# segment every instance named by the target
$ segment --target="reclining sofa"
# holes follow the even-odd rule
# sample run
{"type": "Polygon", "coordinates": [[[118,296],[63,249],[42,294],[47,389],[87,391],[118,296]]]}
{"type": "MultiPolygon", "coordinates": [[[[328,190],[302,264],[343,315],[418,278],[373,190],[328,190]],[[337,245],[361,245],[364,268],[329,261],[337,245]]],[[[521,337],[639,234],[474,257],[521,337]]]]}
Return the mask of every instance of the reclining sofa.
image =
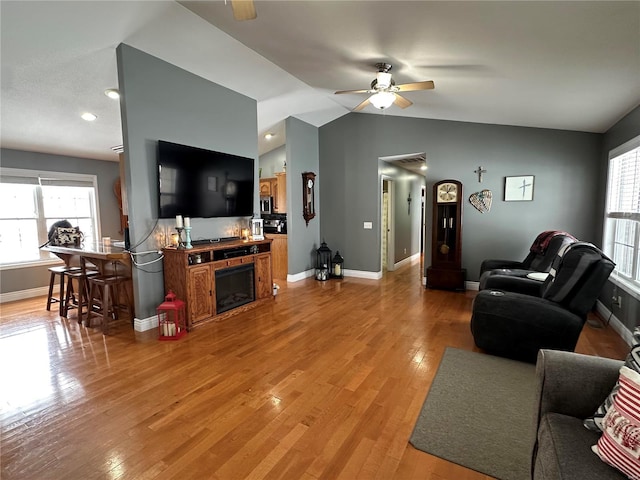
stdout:
{"type": "Polygon", "coordinates": [[[480,291],[474,300],[470,325],[476,346],[489,353],[535,363],[539,348],[574,351],[588,313],[592,308],[615,264],[594,245],[584,242],[576,242],[565,245],[558,253],[548,276],[535,295],[493,289],[480,291]]]}

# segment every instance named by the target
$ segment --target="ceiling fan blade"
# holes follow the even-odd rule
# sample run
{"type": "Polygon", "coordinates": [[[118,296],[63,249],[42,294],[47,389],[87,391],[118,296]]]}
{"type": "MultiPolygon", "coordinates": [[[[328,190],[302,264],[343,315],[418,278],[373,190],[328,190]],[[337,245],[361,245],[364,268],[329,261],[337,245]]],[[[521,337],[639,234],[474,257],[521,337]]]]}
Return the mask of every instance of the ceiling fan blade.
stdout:
{"type": "Polygon", "coordinates": [[[231,0],[234,17],[237,20],[251,20],[257,18],[254,2],[253,0],[231,0]]]}
{"type": "Polygon", "coordinates": [[[369,90],[344,90],[342,91],[336,91],[335,94],[356,93],[367,93],[371,91],[369,90]]]}
{"type": "Polygon", "coordinates": [[[414,103],[407,99],[396,93],[395,95],[396,97],[394,101],[394,104],[403,109],[408,107],[414,103]]]}
{"type": "Polygon", "coordinates": [[[360,111],[370,104],[370,101],[368,97],[367,99],[362,102],[353,109],[353,111],[360,111]]]}
{"type": "Polygon", "coordinates": [[[435,86],[433,81],[424,81],[420,82],[410,83],[398,85],[394,86],[401,92],[414,91],[434,89],[435,86]]]}

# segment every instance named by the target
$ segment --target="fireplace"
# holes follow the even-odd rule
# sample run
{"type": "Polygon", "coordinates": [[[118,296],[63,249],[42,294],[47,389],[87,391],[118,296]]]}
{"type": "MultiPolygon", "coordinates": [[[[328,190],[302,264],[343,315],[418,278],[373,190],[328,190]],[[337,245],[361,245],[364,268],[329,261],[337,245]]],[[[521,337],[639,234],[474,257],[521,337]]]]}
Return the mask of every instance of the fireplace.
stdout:
{"type": "Polygon", "coordinates": [[[254,272],[254,264],[248,264],[215,271],[216,299],[216,313],[219,314],[237,307],[255,301],[254,272]]]}

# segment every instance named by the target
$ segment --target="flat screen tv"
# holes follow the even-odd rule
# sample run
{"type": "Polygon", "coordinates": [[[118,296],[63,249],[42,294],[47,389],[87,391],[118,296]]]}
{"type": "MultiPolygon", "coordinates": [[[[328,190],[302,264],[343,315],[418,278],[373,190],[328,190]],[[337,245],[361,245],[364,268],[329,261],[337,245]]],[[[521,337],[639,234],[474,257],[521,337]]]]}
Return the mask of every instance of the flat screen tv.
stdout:
{"type": "Polygon", "coordinates": [[[253,212],[254,184],[254,159],[159,140],[158,145],[158,154],[159,218],[170,218],[178,215],[207,218],[214,217],[230,217],[251,216],[253,212]]]}

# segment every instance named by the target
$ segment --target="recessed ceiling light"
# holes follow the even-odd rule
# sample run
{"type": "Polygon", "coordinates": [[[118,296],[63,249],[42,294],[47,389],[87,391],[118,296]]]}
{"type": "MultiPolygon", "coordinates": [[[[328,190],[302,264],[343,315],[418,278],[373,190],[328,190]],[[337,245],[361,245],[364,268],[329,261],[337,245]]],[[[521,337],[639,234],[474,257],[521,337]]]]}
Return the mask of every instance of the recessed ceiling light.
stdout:
{"type": "Polygon", "coordinates": [[[269,140],[275,135],[272,133],[268,133],[266,134],[265,134],[264,138],[268,140],[269,140]]]}
{"type": "Polygon", "coordinates": [[[96,120],[97,118],[98,117],[94,114],[89,112],[86,112],[81,115],[81,118],[85,120],[90,122],[96,120]]]}
{"type": "Polygon", "coordinates": [[[120,98],[120,95],[118,90],[116,89],[108,89],[104,91],[105,95],[112,99],[114,99],[116,100],[120,98]]]}

